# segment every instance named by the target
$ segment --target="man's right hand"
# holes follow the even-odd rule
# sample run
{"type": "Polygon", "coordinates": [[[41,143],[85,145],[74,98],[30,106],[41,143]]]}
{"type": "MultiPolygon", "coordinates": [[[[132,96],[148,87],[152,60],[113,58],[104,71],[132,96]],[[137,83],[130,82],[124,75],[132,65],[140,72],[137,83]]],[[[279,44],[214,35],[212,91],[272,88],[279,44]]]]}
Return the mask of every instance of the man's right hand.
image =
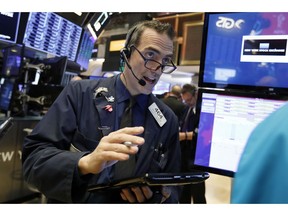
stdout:
{"type": "Polygon", "coordinates": [[[93,174],[97,174],[107,167],[111,166],[117,162],[117,161],[121,161],[128,160],[130,154],[136,154],[138,151],[138,146],[143,145],[145,141],[143,137],[136,136],[144,132],[144,127],[126,127],[110,133],[110,134],[102,138],[99,143],[95,150],[89,154],[84,156],[79,160],[78,164],[78,168],[81,174],[83,175],[91,173],[93,174]],[[123,144],[125,142],[130,142],[134,144],[133,146],[127,146],[123,144]]]}

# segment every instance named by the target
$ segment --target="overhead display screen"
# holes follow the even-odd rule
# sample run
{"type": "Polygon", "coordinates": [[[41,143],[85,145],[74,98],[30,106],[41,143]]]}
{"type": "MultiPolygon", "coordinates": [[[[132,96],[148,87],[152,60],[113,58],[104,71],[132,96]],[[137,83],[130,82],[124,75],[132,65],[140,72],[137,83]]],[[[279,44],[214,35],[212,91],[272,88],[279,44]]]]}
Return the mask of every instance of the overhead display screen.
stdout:
{"type": "Polygon", "coordinates": [[[29,14],[28,21],[26,27],[23,43],[28,47],[45,52],[53,54],[57,56],[67,56],[70,61],[75,61],[76,56],[81,35],[82,31],[81,27],[69,21],[54,13],[46,12],[33,12],[29,14]]]}
{"type": "Polygon", "coordinates": [[[199,87],[219,87],[247,89],[264,89],[288,91],[288,54],[287,50],[288,44],[288,12],[259,12],[255,13],[249,12],[234,13],[206,13],[205,19],[202,52],[199,80],[199,87]]]}
{"type": "Polygon", "coordinates": [[[83,33],[80,46],[79,45],[79,49],[76,62],[84,69],[86,70],[88,69],[89,61],[92,55],[92,53],[94,46],[96,40],[93,37],[89,30],[85,30],[83,33]]]}
{"type": "Polygon", "coordinates": [[[6,12],[0,12],[0,41],[11,43],[15,43],[17,38],[18,27],[19,25],[20,13],[6,12]]]}

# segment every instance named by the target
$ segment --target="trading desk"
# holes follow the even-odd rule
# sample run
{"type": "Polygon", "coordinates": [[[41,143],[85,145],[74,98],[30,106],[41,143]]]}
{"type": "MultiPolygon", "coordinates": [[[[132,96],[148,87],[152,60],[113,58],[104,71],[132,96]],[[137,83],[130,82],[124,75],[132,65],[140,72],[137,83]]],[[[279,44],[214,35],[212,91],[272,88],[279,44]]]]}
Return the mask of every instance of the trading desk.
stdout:
{"type": "Polygon", "coordinates": [[[27,185],[24,181],[22,174],[22,164],[21,160],[22,154],[22,147],[24,138],[34,127],[40,119],[40,117],[26,117],[22,118],[14,118],[12,121],[12,125],[0,138],[0,189],[0,203],[11,203],[24,202],[28,199],[36,195],[37,193],[29,189],[27,185]]]}

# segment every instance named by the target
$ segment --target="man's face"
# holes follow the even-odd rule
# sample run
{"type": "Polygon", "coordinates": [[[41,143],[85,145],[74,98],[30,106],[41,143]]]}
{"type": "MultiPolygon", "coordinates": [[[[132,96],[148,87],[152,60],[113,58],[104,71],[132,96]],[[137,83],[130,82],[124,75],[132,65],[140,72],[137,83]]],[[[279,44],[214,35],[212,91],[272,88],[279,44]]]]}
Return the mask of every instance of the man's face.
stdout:
{"type": "Polygon", "coordinates": [[[190,92],[185,92],[187,93],[182,94],[182,98],[185,103],[190,107],[195,107],[197,99],[197,92],[194,97],[190,92]]]}
{"type": "Polygon", "coordinates": [[[141,57],[140,53],[147,59],[152,59],[162,64],[168,63],[166,62],[171,59],[173,55],[173,41],[165,34],[158,34],[155,30],[151,29],[146,29],[143,33],[141,37],[140,44],[136,47],[139,51],[139,52],[132,47],[131,49],[132,53],[130,59],[128,60],[131,67],[134,72],[136,77],[145,81],[147,85],[141,86],[135,78],[129,68],[125,67],[124,73],[126,80],[128,89],[132,95],[143,94],[150,94],[157,83],[159,79],[162,74],[161,67],[155,71],[149,69],[144,66],[145,64],[143,57],[141,57]]]}

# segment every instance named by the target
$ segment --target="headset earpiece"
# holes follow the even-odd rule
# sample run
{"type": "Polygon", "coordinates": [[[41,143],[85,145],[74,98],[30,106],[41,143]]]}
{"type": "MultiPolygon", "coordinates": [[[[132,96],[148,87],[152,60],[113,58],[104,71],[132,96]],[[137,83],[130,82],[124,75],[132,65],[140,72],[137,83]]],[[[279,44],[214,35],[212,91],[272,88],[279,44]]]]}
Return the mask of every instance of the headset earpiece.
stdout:
{"type": "Polygon", "coordinates": [[[129,57],[130,59],[131,53],[130,45],[131,39],[133,34],[137,28],[137,26],[133,28],[127,36],[126,42],[124,48],[120,50],[120,63],[122,67],[123,68],[124,68],[124,64],[129,68],[132,74],[135,78],[138,81],[139,85],[144,86],[146,85],[146,81],[143,79],[142,78],[140,79],[136,76],[131,66],[128,61],[129,57]]]}
{"type": "Polygon", "coordinates": [[[123,59],[124,60],[126,56],[126,59],[129,59],[131,54],[130,53],[130,49],[129,49],[125,47],[124,48],[120,50],[120,55],[121,59],[123,59]]]}
{"type": "Polygon", "coordinates": [[[137,26],[135,26],[130,32],[128,36],[127,34],[127,37],[124,47],[120,52],[120,56],[122,60],[126,62],[130,57],[131,55],[131,51],[129,46],[130,46],[131,39],[134,33],[137,28],[137,26]]]}

